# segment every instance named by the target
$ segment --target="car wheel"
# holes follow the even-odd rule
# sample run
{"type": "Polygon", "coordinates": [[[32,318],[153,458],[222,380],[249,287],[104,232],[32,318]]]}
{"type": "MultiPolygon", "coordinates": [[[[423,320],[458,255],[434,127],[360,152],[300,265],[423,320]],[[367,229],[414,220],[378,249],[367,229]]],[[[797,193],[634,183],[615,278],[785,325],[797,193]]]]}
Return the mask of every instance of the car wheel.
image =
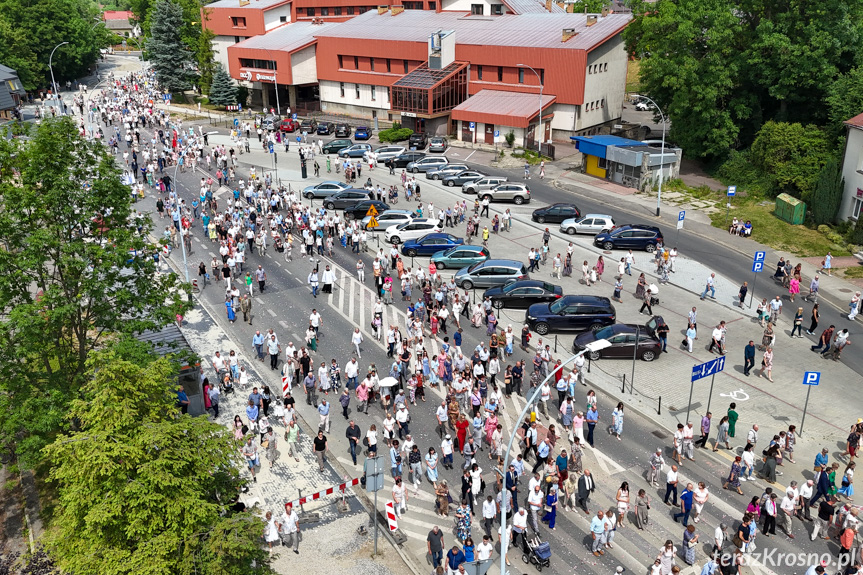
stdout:
{"type": "Polygon", "coordinates": [[[440,176],[435,174],[435,175],[432,176],[432,179],[435,180],[439,180],[440,178],[440,176]]]}
{"type": "Polygon", "coordinates": [[[645,251],[649,253],[653,253],[656,249],[656,246],[652,244],[648,244],[645,248],[645,251]]]}
{"type": "Polygon", "coordinates": [[[462,288],[466,290],[469,290],[473,288],[473,282],[469,280],[464,280],[462,284],[462,288]]]}
{"type": "Polygon", "coordinates": [[[349,220],[351,220],[355,218],[355,215],[351,212],[346,212],[345,214],[345,218],[349,220]]]}
{"type": "Polygon", "coordinates": [[[305,198],[310,200],[313,199],[314,196],[313,193],[307,193],[306,195],[305,193],[305,198]]]}
{"type": "Polygon", "coordinates": [[[492,300],[492,306],[496,309],[501,309],[504,307],[504,303],[502,300],[498,299],[499,300],[492,300]]]}
{"type": "Polygon", "coordinates": [[[577,232],[575,227],[570,227],[566,229],[566,233],[569,235],[576,235],[577,232]]]}
{"type": "Polygon", "coordinates": [[[406,251],[406,255],[409,257],[416,257],[417,253],[415,249],[410,249],[406,251]]]}
{"type": "Polygon", "coordinates": [[[520,196],[516,196],[514,199],[514,203],[517,205],[520,205],[524,203],[524,198],[520,196]]]}
{"type": "Polygon", "coordinates": [[[603,249],[605,250],[609,250],[609,251],[613,249],[614,245],[612,242],[608,241],[607,241],[603,243],[603,249]]]}
{"type": "Polygon", "coordinates": [[[325,208],[331,210],[335,209],[335,205],[332,203],[327,203],[326,205],[325,203],[325,208]]]}
{"type": "Polygon", "coordinates": [[[482,198],[482,200],[488,200],[490,203],[492,200],[492,196],[490,195],[484,195],[482,198]]]}
{"type": "Polygon", "coordinates": [[[596,332],[603,328],[603,325],[599,323],[595,323],[590,325],[590,331],[595,332],[596,332]]]}
{"type": "Polygon", "coordinates": [[[590,351],[588,354],[589,358],[591,361],[595,361],[599,360],[601,356],[601,352],[599,351],[590,351]]]}
{"type": "Polygon", "coordinates": [[[415,167],[412,169],[412,173],[417,174],[419,170],[415,167]]]}
{"type": "Polygon", "coordinates": [[[654,360],[656,357],[656,352],[653,350],[647,350],[641,355],[641,359],[646,362],[650,362],[654,360]]]}
{"type": "Polygon", "coordinates": [[[390,238],[390,243],[398,245],[401,241],[399,237],[397,236],[392,236],[394,237],[390,238]]]}
{"type": "Polygon", "coordinates": [[[540,323],[538,324],[537,324],[534,331],[540,335],[545,335],[549,332],[549,328],[548,324],[544,323],[540,323]]]}
{"type": "Polygon", "coordinates": [[[447,186],[449,187],[453,187],[454,185],[454,181],[451,180],[447,182],[447,186]]]}
{"type": "Polygon", "coordinates": [[[545,218],[542,216],[538,216],[537,218],[537,222],[541,224],[545,223],[545,218]]]}
{"type": "Polygon", "coordinates": [[[446,269],[446,264],[443,262],[436,262],[436,267],[439,271],[440,270],[446,269]]]}

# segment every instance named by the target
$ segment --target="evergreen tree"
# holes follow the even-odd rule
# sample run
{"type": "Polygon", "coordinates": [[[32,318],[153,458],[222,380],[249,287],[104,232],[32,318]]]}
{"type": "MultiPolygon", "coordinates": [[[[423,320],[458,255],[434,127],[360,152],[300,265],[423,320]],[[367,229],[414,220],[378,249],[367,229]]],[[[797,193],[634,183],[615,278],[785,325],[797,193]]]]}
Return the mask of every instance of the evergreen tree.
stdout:
{"type": "Polygon", "coordinates": [[[148,55],[156,74],[157,79],[162,89],[169,92],[179,92],[189,87],[188,74],[188,66],[191,61],[191,56],[181,37],[180,33],[183,26],[183,14],[182,7],[172,0],[160,0],[156,6],[151,25],[151,36],[147,44],[148,55]]]}
{"type": "Polygon", "coordinates": [[[835,223],[834,222],[842,201],[844,184],[840,164],[834,156],[827,161],[818,174],[811,200],[811,208],[814,221],[816,225],[835,223]]]}
{"type": "Polygon", "coordinates": [[[225,106],[237,103],[237,86],[222,65],[217,65],[210,88],[209,95],[209,102],[218,106],[225,106]]]}

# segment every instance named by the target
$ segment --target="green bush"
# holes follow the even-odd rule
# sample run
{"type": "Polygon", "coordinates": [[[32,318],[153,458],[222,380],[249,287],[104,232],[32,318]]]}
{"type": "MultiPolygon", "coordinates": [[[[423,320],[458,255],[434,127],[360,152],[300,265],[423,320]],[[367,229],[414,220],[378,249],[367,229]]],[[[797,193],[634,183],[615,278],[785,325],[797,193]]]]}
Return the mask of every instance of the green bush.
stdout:
{"type": "MultiPolygon", "coordinates": [[[[407,140],[413,134],[413,130],[406,128],[395,128],[379,132],[378,137],[381,142],[385,142],[392,143],[407,140]]],[[[396,122],[394,125],[398,125],[396,122]]]]}
{"type": "Polygon", "coordinates": [[[515,135],[513,131],[509,131],[505,136],[505,140],[508,146],[508,147],[512,148],[514,144],[515,139],[515,135]]]}

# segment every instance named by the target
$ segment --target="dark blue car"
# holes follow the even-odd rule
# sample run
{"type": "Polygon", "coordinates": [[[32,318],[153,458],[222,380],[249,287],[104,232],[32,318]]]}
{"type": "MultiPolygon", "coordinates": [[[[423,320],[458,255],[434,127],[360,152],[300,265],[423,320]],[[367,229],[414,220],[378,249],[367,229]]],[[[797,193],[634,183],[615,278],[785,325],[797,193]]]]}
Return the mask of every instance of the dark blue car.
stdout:
{"type": "Polygon", "coordinates": [[[409,257],[422,256],[430,256],[436,253],[464,243],[463,239],[447,233],[430,233],[418,239],[406,241],[403,245],[401,250],[402,254],[409,257]]]}
{"type": "Polygon", "coordinates": [[[371,136],[371,130],[366,126],[360,126],[355,129],[354,140],[368,140],[371,136]]]}

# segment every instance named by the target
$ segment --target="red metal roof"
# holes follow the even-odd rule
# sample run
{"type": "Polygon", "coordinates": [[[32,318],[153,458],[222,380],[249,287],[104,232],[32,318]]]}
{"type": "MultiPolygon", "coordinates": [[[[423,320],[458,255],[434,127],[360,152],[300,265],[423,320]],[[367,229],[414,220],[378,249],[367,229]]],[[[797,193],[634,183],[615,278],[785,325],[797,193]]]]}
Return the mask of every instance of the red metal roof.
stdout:
{"type": "Polygon", "coordinates": [[[134,15],[132,11],[105,11],[103,14],[103,18],[105,21],[112,20],[126,20],[133,19],[134,15]]]}
{"type": "Polygon", "coordinates": [[[846,121],[845,124],[860,128],[863,128],[863,113],[862,113],[846,121]]]}
{"type": "MultiPolygon", "coordinates": [[[[532,118],[538,115],[540,101],[538,93],[528,93],[497,90],[482,90],[453,109],[451,113],[451,119],[458,120],[480,122],[513,127],[527,128],[532,118]]],[[[543,111],[558,98],[554,95],[542,94],[542,105],[543,111]]]]}

